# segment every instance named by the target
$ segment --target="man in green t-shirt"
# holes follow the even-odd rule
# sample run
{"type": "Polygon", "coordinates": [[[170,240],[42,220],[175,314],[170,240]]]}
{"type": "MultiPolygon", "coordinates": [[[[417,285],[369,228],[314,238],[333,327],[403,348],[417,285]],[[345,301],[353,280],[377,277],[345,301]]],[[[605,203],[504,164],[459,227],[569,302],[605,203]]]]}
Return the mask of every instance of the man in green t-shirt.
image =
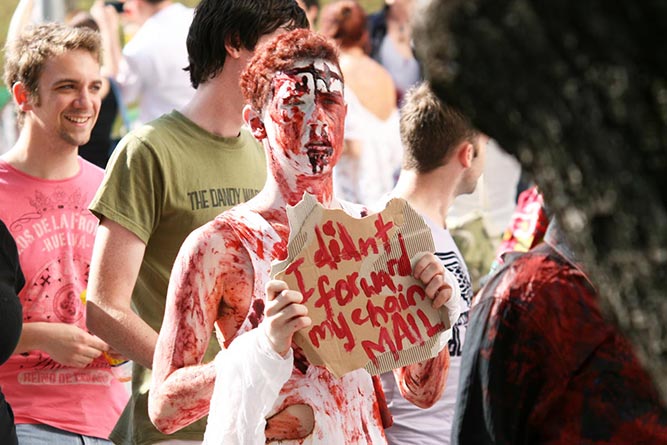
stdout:
{"type": "MultiPolygon", "coordinates": [[[[130,133],[121,141],[109,163],[104,180],[90,207],[100,219],[92,260],[88,293],[87,315],[89,329],[135,363],[132,386],[132,398],[111,437],[115,443],[137,445],[166,443],[170,440],[202,442],[206,418],[170,436],[160,434],[149,421],[147,410],[147,394],[154,349],[164,313],[169,275],[180,245],[191,231],[211,220],[222,211],[251,198],[262,188],[267,173],[263,149],[242,126],[242,110],[244,103],[239,85],[239,75],[253,53],[255,46],[274,35],[289,29],[308,27],[304,13],[293,0],[204,0],[197,6],[187,41],[190,79],[196,91],[191,101],[181,110],[175,110],[130,133]]],[[[204,360],[212,358],[217,351],[214,339],[204,360]]]]}

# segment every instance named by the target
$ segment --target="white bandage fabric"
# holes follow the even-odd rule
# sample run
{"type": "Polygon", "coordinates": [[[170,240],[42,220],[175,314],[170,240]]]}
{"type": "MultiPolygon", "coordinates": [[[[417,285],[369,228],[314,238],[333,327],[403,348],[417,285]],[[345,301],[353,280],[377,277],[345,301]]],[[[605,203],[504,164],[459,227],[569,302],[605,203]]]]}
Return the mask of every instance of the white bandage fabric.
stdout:
{"type": "Polygon", "coordinates": [[[450,324],[450,328],[440,334],[439,347],[438,352],[445,348],[452,337],[452,328],[458,320],[461,313],[461,308],[460,304],[461,298],[461,293],[456,276],[445,267],[445,280],[452,290],[451,298],[445,303],[445,306],[448,311],[450,324]]]}
{"type": "Polygon", "coordinates": [[[286,357],[282,357],[272,349],[262,325],[259,327],[241,335],[232,342],[229,348],[218,353],[215,359],[216,379],[203,445],[264,445],[266,441],[265,436],[266,417],[277,399],[280,391],[291,375],[293,366],[293,354],[291,348],[286,357]]]}

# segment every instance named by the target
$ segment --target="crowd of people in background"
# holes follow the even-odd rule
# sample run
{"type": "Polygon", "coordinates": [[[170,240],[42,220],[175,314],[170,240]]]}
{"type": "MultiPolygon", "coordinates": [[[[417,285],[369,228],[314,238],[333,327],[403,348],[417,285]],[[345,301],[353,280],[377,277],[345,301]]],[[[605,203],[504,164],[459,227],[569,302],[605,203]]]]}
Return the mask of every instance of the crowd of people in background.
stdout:
{"type": "Polygon", "coordinates": [[[0,150],[0,443],[11,445],[72,444],[195,445],[287,443],[316,444],[667,444],[667,412],[627,341],[599,312],[595,287],[570,249],[536,184],[525,185],[518,162],[460,112],[439,100],[431,89],[412,50],[411,26],[416,0],[386,0],[380,10],[369,13],[356,0],[200,0],[194,10],[172,0],[95,1],[90,11],[72,11],[59,22],[42,23],[37,0],[21,0],[13,17],[4,54],[3,138],[0,150]],[[392,198],[403,198],[425,221],[436,247],[410,264],[434,308],[448,312],[451,328],[440,334],[433,357],[374,377],[360,369],[337,379],[326,367],[310,364],[292,337],[312,323],[300,292],[271,277],[271,261],[286,259],[290,228],[287,209],[300,201],[307,192],[323,206],[358,217],[381,211],[392,198]],[[119,380],[115,367],[129,361],[134,366],[130,385],[119,380]]]}

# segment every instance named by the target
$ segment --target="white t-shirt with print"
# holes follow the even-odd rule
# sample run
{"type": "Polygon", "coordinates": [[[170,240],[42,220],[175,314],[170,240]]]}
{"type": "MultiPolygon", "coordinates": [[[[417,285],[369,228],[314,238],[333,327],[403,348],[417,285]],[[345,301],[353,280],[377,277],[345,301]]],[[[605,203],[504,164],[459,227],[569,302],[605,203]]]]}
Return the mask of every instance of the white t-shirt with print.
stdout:
{"type": "Polygon", "coordinates": [[[449,342],[450,364],[445,390],[440,400],[430,408],[421,409],[403,398],[396,384],[393,373],[385,373],[381,377],[388,405],[394,420],[393,426],[385,430],[389,445],[441,445],[450,443],[450,436],[455,407],[461,360],[462,347],[468,322],[468,314],[473,294],[470,278],[465,262],[449,231],[422,215],[431,230],[435,245],[435,253],[446,268],[456,276],[460,291],[460,302],[461,314],[452,331],[452,338],[449,342]]]}

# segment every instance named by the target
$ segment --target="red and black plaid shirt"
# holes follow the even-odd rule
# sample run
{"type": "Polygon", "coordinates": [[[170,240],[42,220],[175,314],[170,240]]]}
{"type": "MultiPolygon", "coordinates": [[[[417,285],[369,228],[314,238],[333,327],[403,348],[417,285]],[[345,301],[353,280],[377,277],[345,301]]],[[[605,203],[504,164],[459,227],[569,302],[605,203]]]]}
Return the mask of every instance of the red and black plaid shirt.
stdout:
{"type": "Polygon", "coordinates": [[[667,414],[649,377],[641,367],[628,341],[621,336],[617,329],[603,318],[599,309],[596,291],[582,271],[551,245],[542,244],[529,252],[506,257],[506,264],[486,285],[471,313],[463,355],[457,406],[451,444],[667,444],[667,414]]]}

